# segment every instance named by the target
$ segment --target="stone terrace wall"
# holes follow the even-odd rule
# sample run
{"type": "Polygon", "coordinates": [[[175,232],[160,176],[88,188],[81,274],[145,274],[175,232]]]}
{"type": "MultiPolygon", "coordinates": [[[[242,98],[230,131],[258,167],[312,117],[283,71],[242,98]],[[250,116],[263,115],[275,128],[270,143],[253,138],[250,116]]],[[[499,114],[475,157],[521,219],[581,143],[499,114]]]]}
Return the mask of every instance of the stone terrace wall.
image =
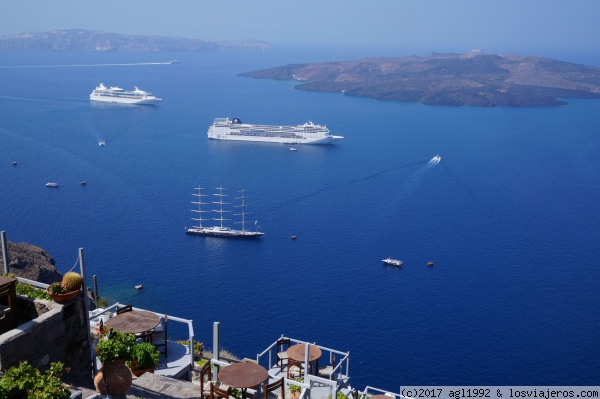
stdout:
{"type": "MultiPolygon", "coordinates": [[[[14,329],[0,335],[0,369],[4,370],[16,365],[25,360],[33,366],[41,370],[46,370],[51,362],[62,361],[65,366],[72,369],[70,375],[64,375],[62,380],[68,380],[92,377],[92,367],[91,354],[88,343],[87,329],[83,299],[81,296],[66,304],[59,304],[52,301],[38,300],[32,301],[39,317],[20,325],[14,329]]],[[[25,297],[19,297],[20,302],[25,297]]]]}

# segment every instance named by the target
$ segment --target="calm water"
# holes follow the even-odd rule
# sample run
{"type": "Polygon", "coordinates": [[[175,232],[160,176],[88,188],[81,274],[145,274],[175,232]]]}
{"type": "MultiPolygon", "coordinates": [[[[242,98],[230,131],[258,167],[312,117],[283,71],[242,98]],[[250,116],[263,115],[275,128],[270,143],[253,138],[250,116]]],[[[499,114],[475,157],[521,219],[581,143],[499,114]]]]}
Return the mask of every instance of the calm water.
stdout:
{"type": "Polygon", "coordinates": [[[87,273],[98,276],[101,296],[194,320],[197,338],[210,344],[213,321],[221,321],[222,345],[240,356],[254,356],[282,334],[351,352],[351,384],[361,389],[368,385],[396,391],[399,385],[597,385],[600,366],[599,249],[600,212],[599,101],[572,100],[564,107],[519,109],[507,108],[432,107],[293,90],[293,83],[239,78],[236,73],[291,63],[357,58],[361,53],[266,53],[148,54],[0,54],[0,227],[11,241],[33,243],[49,251],[63,274],[74,266],[79,246],[85,249],[87,273]],[[198,184],[211,189],[222,184],[233,195],[244,187],[252,213],[266,235],[256,242],[187,236],[183,227],[191,225],[193,190],[198,184]],[[335,146],[301,146],[293,153],[284,145],[207,141],[206,130],[215,117],[238,117],[247,122],[281,124],[320,123],[346,138],[335,146]],[[90,104],[89,93],[100,82],[129,89],[136,85],[164,99],[157,107],[90,104]],[[171,65],[56,66],[155,62],[179,59],[182,63],[171,65]],[[403,269],[385,267],[380,260],[389,256],[404,260],[403,269]],[[48,180],[60,182],[58,190],[43,187],[48,180]],[[437,166],[427,162],[437,153],[443,158],[437,166]]]}

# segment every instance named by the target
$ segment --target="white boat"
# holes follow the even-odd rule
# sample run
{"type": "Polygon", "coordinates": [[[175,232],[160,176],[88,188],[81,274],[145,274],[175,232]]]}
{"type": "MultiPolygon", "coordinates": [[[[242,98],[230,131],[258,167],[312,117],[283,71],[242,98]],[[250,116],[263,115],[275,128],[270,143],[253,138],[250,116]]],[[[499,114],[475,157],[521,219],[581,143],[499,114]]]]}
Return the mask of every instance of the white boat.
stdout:
{"type": "Polygon", "coordinates": [[[133,91],[126,91],[117,86],[107,88],[102,82],[100,85],[95,88],[90,95],[90,100],[95,101],[115,103],[134,104],[154,104],[159,101],[162,99],[156,97],[151,93],[141,90],[136,87],[133,91]]]}
{"type": "Polygon", "coordinates": [[[331,135],[327,127],[309,122],[295,126],[285,126],[245,124],[238,118],[216,118],[213,123],[209,128],[207,133],[209,139],[222,140],[259,142],[281,143],[288,144],[329,144],[336,140],[341,139],[344,137],[331,135]]]}
{"type": "Polygon", "coordinates": [[[441,156],[439,155],[435,155],[432,159],[433,162],[438,163],[441,161],[441,156]]]}
{"type": "Polygon", "coordinates": [[[290,147],[289,150],[290,151],[296,151],[298,150],[294,147],[290,147]]]}
{"type": "Polygon", "coordinates": [[[388,258],[382,260],[383,262],[384,263],[389,265],[396,266],[400,267],[403,266],[403,262],[401,260],[393,259],[388,257],[388,258]]]}
{"type": "Polygon", "coordinates": [[[44,185],[47,187],[57,187],[60,185],[56,182],[48,182],[44,185]]]}
{"type": "Polygon", "coordinates": [[[105,144],[106,144],[104,140],[102,140],[98,142],[99,146],[105,146],[105,144]]]}
{"type": "Polygon", "coordinates": [[[197,187],[198,193],[192,194],[198,198],[198,201],[191,202],[198,205],[198,209],[194,209],[191,211],[198,213],[198,217],[192,219],[198,222],[198,226],[194,226],[185,230],[189,234],[194,234],[211,236],[230,237],[238,237],[257,238],[265,234],[258,231],[258,222],[255,220],[255,231],[245,229],[245,198],[243,188],[241,191],[241,197],[235,198],[241,201],[241,205],[234,206],[241,208],[241,213],[233,215],[241,217],[241,221],[236,223],[241,224],[241,230],[231,228],[224,225],[224,221],[231,220],[223,217],[224,214],[232,211],[224,209],[224,205],[228,205],[231,203],[224,202],[224,198],[229,195],[223,193],[224,188],[221,186],[216,188],[219,192],[212,195],[218,197],[218,201],[211,202],[219,205],[219,209],[213,210],[203,210],[201,205],[209,205],[209,202],[202,202],[202,198],[209,195],[202,193],[203,187],[197,187]],[[203,226],[202,221],[214,220],[219,221],[219,225],[208,227],[203,226]],[[218,214],[218,218],[207,219],[202,217],[206,213],[218,214]]]}

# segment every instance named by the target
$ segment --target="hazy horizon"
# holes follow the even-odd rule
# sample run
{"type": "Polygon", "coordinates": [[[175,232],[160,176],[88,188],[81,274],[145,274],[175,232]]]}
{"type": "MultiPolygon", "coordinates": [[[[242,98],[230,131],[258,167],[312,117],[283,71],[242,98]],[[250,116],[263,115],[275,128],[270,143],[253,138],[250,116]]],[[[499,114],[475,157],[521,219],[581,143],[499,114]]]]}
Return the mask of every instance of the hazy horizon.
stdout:
{"type": "Polygon", "coordinates": [[[10,35],[28,32],[39,32],[67,28],[94,30],[123,34],[172,36],[212,40],[236,40],[251,39],[265,41],[280,46],[314,45],[339,47],[372,46],[411,50],[420,49],[421,53],[452,51],[465,52],[478,48],[498,53],[520,53],[534,55],[550,55],[561,52],[580,53],[596,51],[595,39],[600,33],[597,17],[600,13],[600,3],[592,0],[577,0],[570,2],[539,0],[507,0],[501,1],[459,0],[455,2],[440,0],[419,1],[415,0],[379,0],[369,3],[351,3],[339,0],[320,2],[312,0],[291,4],[270,0],[251,2],[236,0],[221,2],[203,2],[184,0],[170,3],[154,0],[133,0],[124,2],[113,0],[92,3],[70,0],[58,2],[38,2],[31,0],[5,3],[0,17],[0,35],[10,35]]]}

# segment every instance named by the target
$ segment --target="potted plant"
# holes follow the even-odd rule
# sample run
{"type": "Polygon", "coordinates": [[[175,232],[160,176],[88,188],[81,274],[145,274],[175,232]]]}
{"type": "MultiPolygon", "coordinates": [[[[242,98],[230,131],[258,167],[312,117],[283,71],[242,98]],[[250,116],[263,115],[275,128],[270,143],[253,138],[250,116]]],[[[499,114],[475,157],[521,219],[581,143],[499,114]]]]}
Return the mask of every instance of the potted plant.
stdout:
{"type": "Polygon", "coordinates": [[[158,364],[160,356],[160,353],[155,346],[148,342],[142,342],[134,345],[131,352],[131,358],[126,363],[134,375],[139,377],[146,372],[153,372],[158,364]]]}
{"type": "MultiPolygon", "coordinates": [[[[298,385],[291,384],[289,387],[290,393],[292,398],[298,398],[300,394],[301,390],[301,387],[298,385]]],[[[298,378],[294,381],[303,382],[303,380],[302,378],[298,378]]]]}
{"type": "Polygon", "coordinates": [[[133,349],[136,344],[136,339],[134,334],[127,334],[111,330],[103,332],[95,346],[94,350],[97,358],[102,363],[102,367],[98,372],[94,379],[94,384],[97,391],[102,394],[126,394],[131,387],[132,383],[132,375],[131,370],[126,366],[126,361],[131,360],[133,349]]]}
{"type": "Polygon", "coordinates": [[[77,296],[82,286],[83,282],[83,278],[78,273],[74,272],[67,272],[63,277],[62,282],[57,282],[53,283],[48,287],[46,291],[51,298],[58,303],[63,303],[73,299],[77,296]]]}
{"type": "Polygon", "coordinates": [[[70,368],[64,368],[62,362],[54,362],[50,364],[50,368],[43,374],[37,369],[29,365],[27,361],[23,361],[18,366],[10,367],[0,379],[0,398],[41,398],[68,399],[71,397],[71,393],[60,379],[63,371],[70,371],[70,368]]]}

